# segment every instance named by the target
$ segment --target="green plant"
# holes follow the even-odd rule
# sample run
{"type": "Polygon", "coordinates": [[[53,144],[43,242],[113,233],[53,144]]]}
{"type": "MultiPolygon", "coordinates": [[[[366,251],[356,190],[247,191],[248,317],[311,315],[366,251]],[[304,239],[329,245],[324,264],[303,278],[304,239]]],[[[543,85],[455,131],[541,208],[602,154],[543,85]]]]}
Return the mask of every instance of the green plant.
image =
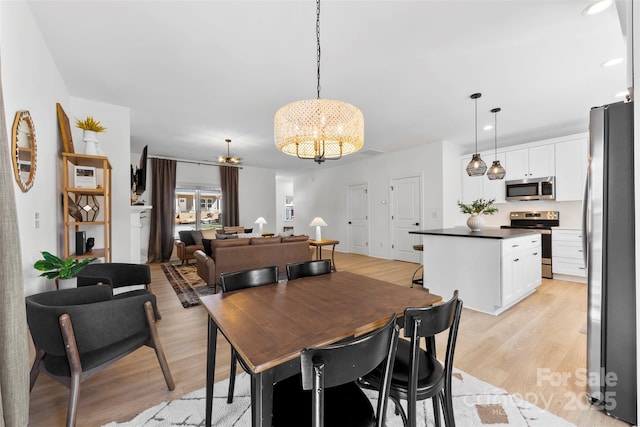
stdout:
{"type": "Polygon", "coordinates": [[[95,120],[92,116],[87,116],[84,120],[80,120],[76,117],[76,127],[81,129],[86,130],[97,132],[102,132],[106,131],[106,127],[102,126],[100,122],[95,120]]]}
{"type": "Polygon", "coordinates": [[[34,268],[44,272],[39,275],[50,279],[54,279],[58,277],[62,279],[69,279],[74,277],[90,263],[97,259],[95,258],[85,258],[81,259],[73,258],[68,258],[64,260],[46,251],[41,252],[43,258],[34,263],[34,268]]]}
{"type": "Polygon", "coordinates": [[[475,200],[470,204],[465,204],[458,201],[457,203],[460,208],[462,213],[467,214],[484,214],[491,215],[499,211],[493,204],[495,199],[486,200],[482,198],[475,200]]]}

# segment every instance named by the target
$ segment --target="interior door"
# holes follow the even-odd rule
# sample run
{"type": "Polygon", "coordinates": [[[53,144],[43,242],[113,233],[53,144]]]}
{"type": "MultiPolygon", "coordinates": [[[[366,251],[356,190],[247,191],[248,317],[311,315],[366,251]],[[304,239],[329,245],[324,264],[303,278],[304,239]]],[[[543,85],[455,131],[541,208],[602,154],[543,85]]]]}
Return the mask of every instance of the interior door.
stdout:
{"type": "Polygon", "coordinates": [[[348,222],[348,232],[349,252],[368,255],[368,189],[367,184],[347,185],[347,202],[348,210],[347,214],[348,222]]]}
{"type": "Polygon", "coordinates": [[[392,179],[391,184],[391,193],[392,209],[391,213],[392,233],[392,241],[391,254],[394,259],[412,262],[421,262],[420,257],[420,252],[414,250],[413,245],[421,243],[421,236],[408,233],[411,231],[419,230],[421,223],[421,188],[419,176],[409,176],[405,177],[392,179]]]}

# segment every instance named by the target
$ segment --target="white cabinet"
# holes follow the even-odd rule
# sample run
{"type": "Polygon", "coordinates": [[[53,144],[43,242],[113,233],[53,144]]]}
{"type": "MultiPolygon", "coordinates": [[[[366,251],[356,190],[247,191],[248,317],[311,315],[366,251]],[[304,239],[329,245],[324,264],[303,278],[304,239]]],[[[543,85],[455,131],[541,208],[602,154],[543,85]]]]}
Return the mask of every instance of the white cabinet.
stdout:
{"type": "Polygon", "coordinates": [[[534,178],[555,175],[555,148],[554,144],[547,144],[533,147],[510,151],[506,151],[506,164],[504,165],[507,172],[506,180],[534,178]]]}
{"type": "MultiPolygon", "coordinates": [[[[486,174],[481,176],[469,176],[466,172],[466,167],[473,156],[469,155],[463,157],[461,161],[462,179],[462,202],[469,203],[480,198],[489,199],[495,199],[495,203],[505,203],[505,180],[489,180],[486,174]]],[[[487,165],[488,169],[491,165],[496,157],[493,151],[485,153],[481,153],[481,158],[487,165]]],[[[497,158],[504,167],[505,164],[505,153],[498,153],[497,158]]]]}
{"type": "Polygon", "coordinates": [[[582,233],[580,230],[566,229],[554,229],[552,232],[552,271],[554,275],[563,275],[562,279],[571,281],[584,282],[586,278],[586,269],[584,261],[584,252],[582,240],[582,233]]]}
{"type": "Polygon", "coordinates": [[[557,201],[578,201],[583,199],[588,165],[588,139],[585,137],[579,139],[558,143],[556,145],[556,175],[555,187],[557,201]]]}
{"type": "Polygon", "coordinates": [[[539,234],[534,235],[504,240],[502,244],[502,273],[501,302],[504,307],[527,294],[536,288],[541,282],[541,238],[539,234]]]}

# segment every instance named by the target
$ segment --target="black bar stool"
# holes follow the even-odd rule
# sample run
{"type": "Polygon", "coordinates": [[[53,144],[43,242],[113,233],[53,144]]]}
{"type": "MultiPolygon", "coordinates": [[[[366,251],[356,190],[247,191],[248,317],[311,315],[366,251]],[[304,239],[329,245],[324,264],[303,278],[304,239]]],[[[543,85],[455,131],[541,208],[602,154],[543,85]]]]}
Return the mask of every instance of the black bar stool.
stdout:
{"type": "MultiPolygon", "coordinates": [[[[415,284],[419,285],[424,286],[424,275],[423,266],[421,263],[420,265],[415,271],[412,276],[412,280],[411,287],[413,288],[415,284]],[[420,273],[419,277],[418,273],[420,273]]],[[[413,249],[417,251],[423,252],[424,248],[423,245],[419,244],[421,245],[413,245],[413,249]]]]}

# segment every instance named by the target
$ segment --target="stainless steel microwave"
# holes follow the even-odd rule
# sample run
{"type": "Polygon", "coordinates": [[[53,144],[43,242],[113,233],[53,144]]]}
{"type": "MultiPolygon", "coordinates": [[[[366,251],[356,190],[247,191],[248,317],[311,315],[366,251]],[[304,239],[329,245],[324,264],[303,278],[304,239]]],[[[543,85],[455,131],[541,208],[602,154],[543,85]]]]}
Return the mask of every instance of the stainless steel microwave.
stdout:
{"type": "Polygon", "coordinates": [[[549,176],[547,177],[536,178],[513,180],[505,181],[506,191],[506,200],[509,201],[546,200],[555,200],[555,176],[549,176]]]}

